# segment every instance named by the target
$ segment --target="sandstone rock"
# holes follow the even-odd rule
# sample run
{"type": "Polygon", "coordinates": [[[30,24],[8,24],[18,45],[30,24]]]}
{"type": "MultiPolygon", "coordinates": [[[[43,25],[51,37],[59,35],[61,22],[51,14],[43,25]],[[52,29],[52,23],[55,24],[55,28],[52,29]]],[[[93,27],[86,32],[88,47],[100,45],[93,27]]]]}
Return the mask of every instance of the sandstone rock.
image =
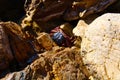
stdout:
{"type": "Polygon", "coordinates": [[[40,47],[46,50],[51,50],[52,48],[52,47],[56,46],[55,42],[52,40],[49,34],[43,32],[42,34],[41,32],[37,38],[37,40],[39,44],[40,45],[42,46],[40,47]]]}
{"type": "Polygon", "coordinates": [[[75,48],[68,48],[64,49],[62,48],[58,48],[54,51],[55,50],[51,51],[48,51],[44,53],[39,55],[39,58],[35,61],[29,66],[22,71],[15,73],[17,72],[13,73],[12,73],[8,75],[4,78],[3,79],[3,80],[6,79],[6,80],[8,79],[18,80],[22,79],[27,80],[83,80],[88,79],[89,75],[88,71],[87,70],[84,66],[82,60],[82,59],[79,53],[80,52],[79,49],[75,48]],[[17,79],[16,78],[17,76],[17,79]]]}
{"type": "Polygon", "coordinates": [[[53,19],[60,18],[64,18],[66,20],[70,21],[78,19],[81,17],[86,16],[90,14],[91,14],[102,11],[103,10],[110,5],[116,1],[117,0],[81,0],[83,1],[79,0],[64,0],[66,1],[60,0],[61,1],[55,0],[32,0],[28,1],[26,0],[25,7],[25,11],[26,9],[27,16],[32,16],[33,21],[37,21],[41,22],[42,20],[42,22],[47,21],[53,19]]]}
{"type": "Polygon", "coordinates": [[[5,69],[9,67],[9,63],[13,60],[13,56],[11,50],[9,42],[8,37],[2,25],[1,24],[3,23],[0,23],[0,64],[1,68],[0,66],[0,71],[5,69]]]}
{"type": "Polygon", "coordinates": [[[120,31],[120,14],[108,13],[99,17],[92,22],[87,28],[85,32],[85,36],[82,38],[81,49],[81,54],[83,57],[83,59],[84,63],[90,72],[93,76],[95,80],[119,80],[120,78],[120,71],[119,67],[120,63],[120,31]]]}
{"type": "Polygon", "coordinates": [[[74,44],[75,46],[80,48],[81,45],[80,44],[82,40],[81,41],[81,37],[83,37],[85,33],[85,29],[87,28],[88,24],[83,20],[79,20],[76,27],[72,30],[73,34],[74,34],[75,38],[74,44]]]}
{"type": "MultiPolygon", "coordinates": [[[[27,60],[35,54],[33,53],[35,53],[33,48],[29,41],[26,39],[24,33],[22,31],[20,26],[13,22],[4,22],[0,24],[4,29],[9,39],[9,41],[11,49],[13,55],[15,60],[17,60],[18,64],[21,66],[25,66],[27,64],[27,60]]],[[[8,44],[7,42],[6,44],[8,44]]]]}
{"type": "Polygon", "coordinates": [[[30,30],[36,28],[34,29],[38,31],[37,32],[45,31],[45,32],[47,31],[48,32],[52,29],[56,27],[61,24],[62,24],[63,20],[63,19],[69,21],[76,20],[80,18],[80,17],[84,18],[89,15],[95,13],[100,12],[107,8],[110,5],[116,1],[117,0],[81,0],[83,1],[79,0],[64,0],[66,1],[61,0],[57,1],[59,0],[26,0],[25,5],[26,17],[22,20],[22,24],[21,22],[23,28],[27,28],[26,27],[30,29],[29,33],[30,32],[34,32],[34,30],[30,30]],[[37,27],[34,27],[35,26],[37,27]]]}

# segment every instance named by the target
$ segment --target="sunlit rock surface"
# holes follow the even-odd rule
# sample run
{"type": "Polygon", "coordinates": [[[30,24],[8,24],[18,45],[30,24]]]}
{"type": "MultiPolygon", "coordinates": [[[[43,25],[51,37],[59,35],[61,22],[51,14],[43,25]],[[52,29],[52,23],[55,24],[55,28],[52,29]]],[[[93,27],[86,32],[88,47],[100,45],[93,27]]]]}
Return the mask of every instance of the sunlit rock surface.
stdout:
{"type": "Polygon", "coordinates": [[[119,80],[120,78],[120,14],[108,13],[99,17],[90,24],[86,30],[85,33],[84,37],[82,38],[81,49],[81,54],[83,58],[83,61],[86,66],[95,79],[96,80],[100,79],[101,80],[119,80]]]}
{"type": "Polygon", "coordinates": [[[66,48],[66,49],[58,47],[55,47],[54,50],[45,52],[45,53],[39,55],[39,58],[26,68],[22,71],[11,73],[7,75],[6,76],[6,77],[1,80],[7,79],[6,80],[8,79],[21,80],[21,79],[26,80],[83,80],[88,79],[89,75],[88,71],[87,70],[83,64],[82,59],[79,53],[80,53],[79,49],[75,48],[76,47],[70,48],[66,48]]]}

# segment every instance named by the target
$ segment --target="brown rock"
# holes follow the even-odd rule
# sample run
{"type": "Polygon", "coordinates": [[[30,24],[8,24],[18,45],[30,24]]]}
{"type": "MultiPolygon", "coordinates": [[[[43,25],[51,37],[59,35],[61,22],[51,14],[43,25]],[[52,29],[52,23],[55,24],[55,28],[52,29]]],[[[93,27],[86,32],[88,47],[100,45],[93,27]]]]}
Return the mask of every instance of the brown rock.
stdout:
{"type": "Polygon", "coordinates": [[[47,21],[53,19],[60,18],[62,15],[62,19],[64,17],[65,20],[69,20],[69,21],[78,19],[79,17],[83,17],[84,15],[84,17],[90,14],[91,14],[102,11],[103,10],[111,4],[115,2],[117,0],[81,0],[83,1],[79,0],[59,0],[61,1],[55,0],[32,0],[30,1],[26,1],[25,8],[27,15],[27,16],[31,16],[34,22],[35,21],[40,21],[38,22],[43,21],[41,22],[47,21]]]}
{"type": "Polygon", "coordinates": [[[3,79],[15,79],[18,75],[18,79],[17,80],[23,79],[28,80],[83,80],[88,79],[89,75],[90,76],[88,72],[84,66],[82,60],[82,59],[79,53],[79,49],[73,48],[69,48],[63,49],[65,48],[60,48],[56,47],[58,48],[54,51],[48,51],[44,53],[39,55],[39,59],[38,59],[35,61],[23,71],[22,72],[23,75],[20,78],[21,72],[19,72],[10,74],[3,79]],[[13,75],[14,74],[14,77],[13,75]]]}
{"type": "Polygon", "coordinates": [[[9,64],[13,59],[13,57],[10,46],[7,34],[6,34],[4,29],[3,28],[2,23],[0,23],[0,67],[1,65],[0,70],[2,70],[6,69],[9,65],[9,64]]]}
{"type": "Polygon", "coordinates": [[[29,41],[25,39],[25,36],[22,31],[20,26],[15,23],[11,22],[3,22],[2,24],[1,22],[1,26],[6,30],[4,31],[8,34],[7,35],[9,38],[10,45],[12,53],[14,57],[21,66],[27,63],[27,60],[34,54],[34,50],[29,41]]]}
{"type": "Polygon", "coordinates": [[[52,47],[56,46],[55,42],[52,40],[49,34],[43,32],[42,34],[41,32],[37,38],[37,40],[39,44],[40,45],[42,46],[40,47],[46,50],[51,50],[52,48],[52,47]]]}
{"type": "Polygon", "coordinates": [[[88,24],[86,23],[84,22],[86,21],[80,20],[77,25],[73,30],[73,34],[76,36],[78,36],[83,37],[85,33],[85,29],[87,28],[88,24]]]}

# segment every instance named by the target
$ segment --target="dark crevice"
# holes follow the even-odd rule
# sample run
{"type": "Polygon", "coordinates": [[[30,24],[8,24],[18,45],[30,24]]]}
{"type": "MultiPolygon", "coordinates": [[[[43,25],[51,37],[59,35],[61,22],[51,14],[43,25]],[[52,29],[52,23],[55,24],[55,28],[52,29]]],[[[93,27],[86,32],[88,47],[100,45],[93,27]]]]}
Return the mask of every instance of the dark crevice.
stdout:
{"type": "Polygon", "coordinates": [[[24,1],[26,0],[0,0],[0,20],[5,21],[12,21],[16,22],[25,15],[24,6],[24,1]]]}

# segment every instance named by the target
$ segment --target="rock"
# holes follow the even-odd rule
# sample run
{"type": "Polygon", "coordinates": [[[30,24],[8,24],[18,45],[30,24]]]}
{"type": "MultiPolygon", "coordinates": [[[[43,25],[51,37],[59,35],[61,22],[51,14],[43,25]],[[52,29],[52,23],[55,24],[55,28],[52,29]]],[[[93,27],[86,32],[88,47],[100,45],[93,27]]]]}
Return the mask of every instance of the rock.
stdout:
{"type": "Polygon", "coordinates": [[[0,79],[1,80],[31,80],[31,75],[30,74],[32,73],[30,67],[29,66],[24,69],[24,70],[16,72],[10,73],[9,73],[4,77],[0,79]]]}
{"type": "Polygon", "coordinates": [[[83,58],[84,65],[86,65],[86,66],[95,80],[119,80],[120,78],[120,66],[119,68],[120,62],[119,64],[120,58],[120,26],[120,14],[111,13],[107,13],[99,17],[92,22],[87,28],[85,32],[85,34],[83,38],[82,37],[81,50],[81,54],[83,58]]]}
{"type": "Polygon", "coordinates": [[[32,0],[30,1],[26,1],[25,5],[25,9],[27,14],[27,16],[32,16],[32,19],[36,21],[36,20],[39,21],[48,21],[48,20],[56,17],[60,17],[60,15],[62,15],[67,7],[67,6],[71,4],[72,0],[70,1],[66,4],[65,3],[66,1],[51,0],[43,0],[45,1],[39,0],[32,0]]]}
{"type": "Polygon", "coordinates": [[[43,0],[45,1],[41,0],[29,0],[31,1],[26,1],[25,5],[25,9],[27,14],[27,16],[31,16],[33,20],[33,21],[40,22],[44,22],[48,21],[52,19],[60,18],[64,18],[65,20],[70,21],[78,19],[81,17],[84,17],[91,14],[99,12],[105,9],[107,8],[105,7],[107,7],[116,1],[117,0],[81,0],[83,1],[79,0],[64,0],[66,1],[62,0],[58,1],[59,0],[43,0]]]}
{"type": "Polygon", "coordinates": [[[83,1],[79,0],[64,0],[66,1],[60,0],[61,1],[55,0],[26,0],[25,5],[26,17],[23,19],[21,24],[23,28],[28,29],[29,29],[28,31],[33,33],[34,35],[37,32],[45,31],[46,32],[50,32],[50,30],[63,23],[64,20],[69,21],[78,20],[76,19],[84,18],[89,15],[91,14],[100,12],[107,8],[107,7],[116,1],[117,0],[81,0],[83,1]]]}
{"type": "Polygon", "coordinates": [[[4,70],[9,67],[9,63],[13,60],[13,56],[11,50],[9,42],[8,37],[3,27],[1,21],[0,23],[0,64],[1,68],[0,66],[0,71],[3,70],[4,70]]]}
{"type": "Polygon", "coordinates": [[[27,33],[29,33],[29,35],[37,36],[37,34],[39,34],[43,29],[34,21],[32,21],[32,19],[29,15],[29,17],[24,18],[22,21],[21,25],[23,30],[27,33]]]}
{"type": "Polygon", "coordinates": [[[40,54],[38,59],[36,60],[29,66],[22,71],[17,72],[16,74],[16,72],[8,75],[4,78],[3,79],[3,80],[6,79],[6,80],[8,79],[12,79],[21,80],[19,79],[30,80],[83,80],[88,79],[89,75],[88,71],[86,69],[83,64],[82,59],[79,53],[80,52],[79,49],[75,48],[69,48],[63,49],[65,48],[58,48],[58,46],[54,52],[54,50],[45,52],[45,53],[40,54]],[[18,78],[18,79],[15,78],[18,76],[18,78]],[[22,72],[22,77],[21,74],[21,73],[22,72]],[[21,76],[20,78],[19,76],[21,76]]]}
{"type": "Polygon", "coordinates": [[[73,33],[75,37],[74,44],[75,46],[80,48],[82,46],[80,44],[82,40],[80,39],[84,36],[85,32],[86,27],[87,29],[88,24],[83,20],[79,20],[76,27],[72,30],[73,33]]]}
{"type": "Polygon", "coordinates": [[[55,46],[56,46],[55,42],[53,41],[49,34],[48,34],[44,32],[42,34],[41,32],[37,38],[37,40],[39,44],[40,45],[42,46],[40,47],[46,50],[50,50],[55,46]]]}
{"type": "Polygon", "coordinates": [[[11,50],[15,60],[17,61],[19,66],[25,66],[27,64],[27,60],[34,55],[35,52],[34,51],[33,47],[30,43],[30,41],[25,38],[25,35],[22,31],[20,26],[13,22],[2,22],[0,25],[3,27],[9,39],[10,47],[11,50]]]}

